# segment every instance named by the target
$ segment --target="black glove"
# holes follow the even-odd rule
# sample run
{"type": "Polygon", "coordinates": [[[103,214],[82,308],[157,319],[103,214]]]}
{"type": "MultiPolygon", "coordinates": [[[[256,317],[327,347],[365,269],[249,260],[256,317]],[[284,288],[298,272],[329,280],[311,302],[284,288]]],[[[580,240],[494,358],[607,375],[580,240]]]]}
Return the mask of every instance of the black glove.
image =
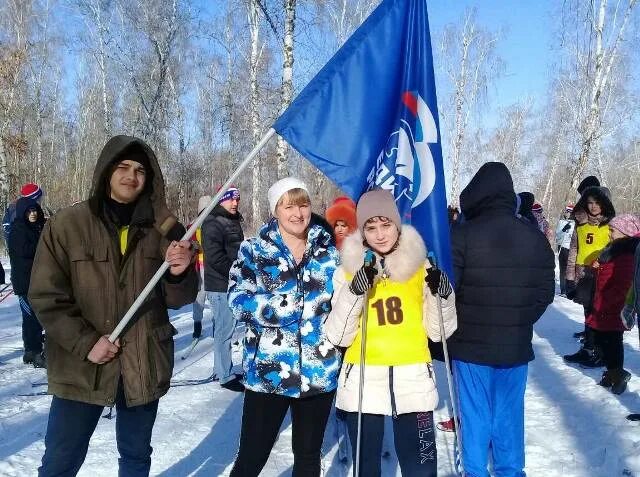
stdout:
{"type": "Polygon", "coordinates": [[[571,227],[571,223],[568,223],[563,227],[562,232],[567,232],[569,231],[571,227]]]}
{"type": "Polygon", "coordinates": [[[432,294],[436,296],[436,292],[441,297],[445,299],[452,295],[453,289],[446,274],[436,267],[431,267],[426,270],[425,280],[432,294]]]}
{"type": "Polygon", "coordinates": [[[350,285],[351,292],[356,295],[362,295],[370,289],[373,285],[374,279],[377,274],[377,270],[375,267],[375,256],[370,264],[364,264],[354,275],[350,285]]]}
{"type": "Polygon", "coordinates": [[[567,280],[565,285],[566,291],[566,297],[571,300],[575,299],[576,293],[576,286],[575,281],[571,280],[567,280]]]}

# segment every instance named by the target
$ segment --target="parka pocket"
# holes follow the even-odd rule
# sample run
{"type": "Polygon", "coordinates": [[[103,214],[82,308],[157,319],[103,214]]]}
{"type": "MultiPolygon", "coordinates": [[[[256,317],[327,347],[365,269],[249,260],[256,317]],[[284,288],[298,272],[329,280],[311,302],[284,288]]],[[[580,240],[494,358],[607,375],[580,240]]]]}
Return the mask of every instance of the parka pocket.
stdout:
{"type": "Polygon", "coordinates": [[[94,287],[101,286],[105,278],[106,269],[108,262],[108,251],[106,246],[96,246],[92,247],[86,246],[83,246],[69,249],[69,258],[72,264],[72,272],[75,279],[89,287],[94,287]],[[87,278],[91,281],[87,283],[87,278]]]}
{"type": "Polygon", "coordinates": [[[98,373],[99,366],[87,360],[81,360],[58,345],[51,340],[45,340],[45,351],[47,356],[48,376],[50,381],[59,384],[70,385],[76,388],[88,391],[96,390],[99,378],[98,373]]]}
{"type": "Polygon", "coordinates": [[[174,343],[173,336],[177,334],[177,330],[169,323],[152,329],[148,337],[149,372],[151,384],[155,384],[157,388],[165,388],[169,386],[174,364],[174,343]]]}

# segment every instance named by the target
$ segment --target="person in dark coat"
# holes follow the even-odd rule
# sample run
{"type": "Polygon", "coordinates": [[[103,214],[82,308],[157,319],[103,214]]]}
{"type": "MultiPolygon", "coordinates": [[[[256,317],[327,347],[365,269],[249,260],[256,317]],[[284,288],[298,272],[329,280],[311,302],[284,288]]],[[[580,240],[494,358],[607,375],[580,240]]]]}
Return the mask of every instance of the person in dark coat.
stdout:
{"type": "Polygon", "coordinates": [[[232,372],[233,365],[232,360],[231,342],[235,328],[235,321],[227,300],[227,293],[229,272],[233,263],[236,259],[240,245],[244,239],[242,227],[242,217],[238,210],[240,199],[240,191],[235,187],[231,187],[223,194],[218,203],[205,220],[202,226],[202,245],[206,259],[204,265],[204,284],[208,300],[212,309],[215,326],[214,343],[214,371],[222,387],[235,391],[241,392],[243,388],[239,377],[232,372]]]}
{"type": "Polygon", "coordinates": [[[57,212],[45,225],[36,251],[28,297],[46,333],[48,392],[53,395],[44,442],[45,452],[38,473],[39,477],[76,476],[85,459],[90,440],[105,406],[115,406],[117,410],[115,439],[120,456],[118,462],[120,476],[145,477],[149,475],[151,464],[151,438],[160,399],[169,391],[174,362],[174,336],[177,332],[169,320],[168,308],[178,309],[194,301],[197,293],[197,276],[193,265],[194,249],[190,241],[179,239],[186,231],[168,208],[165,198],[165,184],[157,158],[151,148],[139,138],[119,135],[112,138],[105,144],[95,166],[89,199],[57,212]],[[170,266],[114,343],[107,338],[165,261],[170,266]]]}
{"type": "Polygon", "coordinates": [[[2,224],[5,243],[8,248],[8,243],[12,224],[16,217],[16,212],[17,200],[24,198],[34,200],[39,203],[42,201],[43,195],[43,191],[37,184],[31,183],[25,183],[20,190],[20,196],[14,201],[9,204],[6,209],[3,218],[2,224]]]}
{"type": "Polygon", "coordinates": [[[533,226],[538,227],[538,223],[537,220],[533,214],[532,209],[535,202],[535,196],[530,192],[521,192],[517,194],[517,215],[526,223],[533,226]]]}
{"type": "Polygon", "coordinates": [[[463,464],[467,475],[487,475],[488,451],[492,448],[494,469],[500,468],[505,475],[521,475],[524,467],[524,396],[529,361],[535,359],[531,343],[534,323],[540,318],[554,297],[554,255],[546,239],[539,231],[516,216],[516,198],[510,173],[504,163],[490,162],[482,166],[460,196],[461,209],[467,221],[452,229],[452,249],[458,328],[449,341],[449,351],[452,359],[460,406],[463,464]]]}
{"type": "Polygon", "coordinates": [[[11,276],[14,293],[18,297],[22,314],[22,334],[24,347],[23,362],[27,364],[32,364],[36,367],[47,367],[43,354],[43,329],[36,316],[27,297],[31,276],[32,268],[37,246],[45,221],[44,213],[36,200],[23,197],[16,202],[16,215],[11,225],[11,233],[8,240],[8,249],[11,265],[11,276]]]}

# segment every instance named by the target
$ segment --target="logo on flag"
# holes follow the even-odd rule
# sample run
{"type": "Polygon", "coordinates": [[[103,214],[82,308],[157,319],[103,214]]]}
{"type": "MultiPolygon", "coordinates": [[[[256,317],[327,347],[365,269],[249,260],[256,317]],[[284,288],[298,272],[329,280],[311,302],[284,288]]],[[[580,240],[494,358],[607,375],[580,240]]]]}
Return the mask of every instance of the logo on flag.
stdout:
{"type": "Polygon", "coordinates": [[[426,0],[384,0],[296,98],[273,126],[277,133],[328,177],[351,198],[357,200],[363,192],[376,187],[387,189],[393,193],[404,223],[413,225],[423,238],[428,249],[434,251],[439,267],[451,274],[451,259],[444,173],[438,125],[437,102],[426,0]]]}
{"type": "Polygon", "coordinates": [[[411,210],[421,204],[432,193],[436,180],[436,171],[429,144],[438,142],[438,134],[435,120],[431,111],[418,92],[406,91],[401,95],[402,107],[402,112],[399,116],[397,127],[389,137],[385,146],[380,153],[374,166],[367,176],[368,190],[378,187],[391,191],[394,196],[403,219],[410,221],[411,210]]]}

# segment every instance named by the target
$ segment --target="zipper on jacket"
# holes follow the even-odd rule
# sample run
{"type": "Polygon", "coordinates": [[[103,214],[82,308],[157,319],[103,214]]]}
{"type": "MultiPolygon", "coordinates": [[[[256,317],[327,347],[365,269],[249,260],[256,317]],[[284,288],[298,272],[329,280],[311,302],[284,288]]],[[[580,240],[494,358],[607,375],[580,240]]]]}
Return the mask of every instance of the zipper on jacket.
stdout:
{"type": "Polygon", "coordinates": [[[393,382],[393,366],[389,366],[389,377],[390,397],[391,401],[392,415],[393,419],[397,419],[398,416],[396,406],[396,405],[393,382]]]}

